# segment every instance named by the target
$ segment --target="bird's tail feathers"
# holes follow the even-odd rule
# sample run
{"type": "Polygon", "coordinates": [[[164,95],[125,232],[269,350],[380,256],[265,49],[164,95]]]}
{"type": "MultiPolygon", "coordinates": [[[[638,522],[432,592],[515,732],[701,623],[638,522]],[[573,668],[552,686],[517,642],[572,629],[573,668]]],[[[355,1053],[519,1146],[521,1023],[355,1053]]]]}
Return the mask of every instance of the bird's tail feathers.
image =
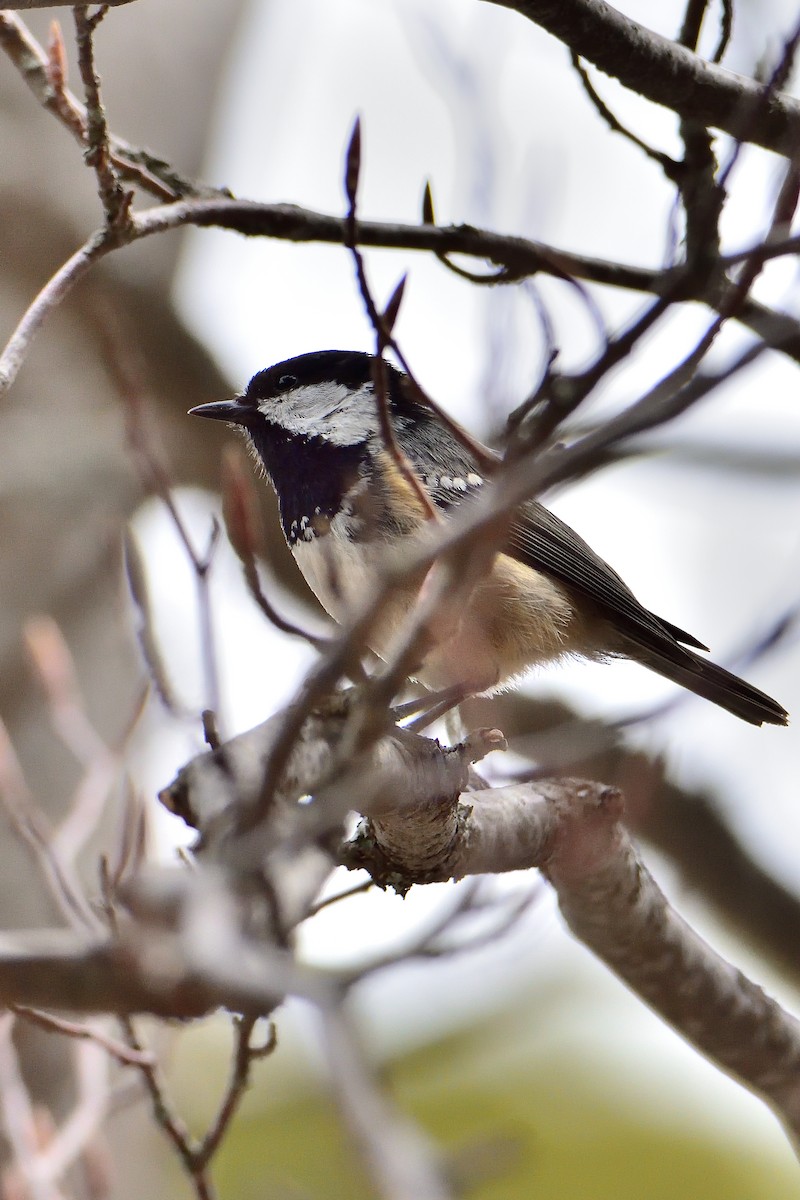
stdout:
{"type": "Polygon", "coordinates": [[[734,674],[687,649],[681,648],[680,657],[661,654],[651,648],[644,648],[640,644],[630,656],[656,672],[750,723],[759,726],[763,724],[788,725],[788,714],[778,702],[734,674]]]}

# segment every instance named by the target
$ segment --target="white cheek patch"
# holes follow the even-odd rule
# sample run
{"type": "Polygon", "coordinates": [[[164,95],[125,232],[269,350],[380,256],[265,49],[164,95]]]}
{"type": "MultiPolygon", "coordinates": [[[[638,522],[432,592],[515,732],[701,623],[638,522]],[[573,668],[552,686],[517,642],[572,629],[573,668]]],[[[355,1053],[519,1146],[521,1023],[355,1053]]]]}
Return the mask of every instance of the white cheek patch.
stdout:
{"type": "Polygon", "coordinates": [[[347,446],[360,444],[377,429],[377,412],[371,383],[365,383],[355,393],[345,384],[330,382],[296,387],[287,393],[262,401],[257,408],[269,424],[279,424],[294,436],[323,438],[336,445],[347,446]]]}

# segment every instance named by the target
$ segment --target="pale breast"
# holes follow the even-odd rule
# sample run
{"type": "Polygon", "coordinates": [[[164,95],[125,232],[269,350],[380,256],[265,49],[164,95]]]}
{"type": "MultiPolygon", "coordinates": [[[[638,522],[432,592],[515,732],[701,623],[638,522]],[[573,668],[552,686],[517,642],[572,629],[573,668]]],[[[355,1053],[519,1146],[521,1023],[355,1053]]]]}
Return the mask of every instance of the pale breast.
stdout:
{"type": "MultiPolygon", "coordinates": [[[[538,663],[550,661],[579,649],[580,625],[567,592],[552,578],[535,572],[503,554],[497,555],[490,575],[478,584],[467,598],[455,588],[450,599],[446,597],[428,628],[433,644],[414,676],[427,686],[435,689],[462,684],[477,692],[493,690],[538,663]]],[[[345,519],[340,513],[330,521],[328,531],[296,543],[293,550],[303,575],[327,612],[342,625],[351,622],[374,596],[383,576],[387,552],[385,540],[353,541],[345,536],[345,519]]],[[[411,585],[390,595],[369,640],[370,648],[382,658],[389,661],[400,629],[416,603],[418,588],[411,585]]]]}
{"type": "Polygon", "coordinates": [[[329,521],[329,527],[325,533],[314,532],[309,540],[298,539],[293,548],[295,559],[311,589],[329,614],[341,624],[353,619],[374,594],[383,574],[385,558],[385,546],[381,541],[349,541],[345,531],[346,518],[340,513],[329,521]]]}

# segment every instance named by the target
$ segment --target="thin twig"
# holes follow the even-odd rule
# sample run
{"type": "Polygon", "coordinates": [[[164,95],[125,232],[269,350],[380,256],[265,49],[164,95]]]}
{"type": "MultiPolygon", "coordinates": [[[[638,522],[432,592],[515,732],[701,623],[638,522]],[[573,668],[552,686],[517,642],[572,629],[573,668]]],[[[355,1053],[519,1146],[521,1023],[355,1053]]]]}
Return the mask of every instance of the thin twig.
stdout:
{"type": "Polygon", "coordinates": [[[93,1155],[107,1111],[109,1092],[108,1077],[109,1069],[107,1052],[91,1040],[80,1040],[73,1043],[72,1054],[75,1066],[76,1099],[73,1108],[55,1131],[41,1151],[39,1159],[41,1170],[53,1179],[61,1179],[71,1167],[79,1163],[84,1166],[93,1155]]]}
{"type": "Polygon", "coordinates": [[[40,1168],[36,1117],[30,1094],[25,1084],[12,1037],[14,1018],[11,1013],[0,1013],[0,1111],[5,1135],[11,1148],[14,1167],[21,1177],[21,1183],[32,1200],[64,1200],[63,1194],[52,1179],[44,1176],[40,1168]]]}
{"type": "Polygon", "coordinates": [[[143,711],[147,691],[140,694],[131,717],[115,748],[108,746],[89,719],[79,686],[72,656],[59,628],[51,618],[39,617],[27,622],[23,630],[26,645],[44,689],[49,717],[57,735],[83,769],[83,774],[74,791],[66,813],[51,833],[51,852],[63,866],[74,865],[81,850],[96,831],[111,788],[121,769],[125,749],[143,711]]]}
{"type": "MultiPolygon", "coordinates": [[[[681,266],[661,272],[574,254],[526,240],[468,226],[438,227],[376,222],[358,222],[359,245],[439,253],[458,252],[494,262],[513,264],[517,279],[542,273],[652,294],[668,291],[674,300],[694,300],[716,309],[725,302],[727,291],[720,285],[696,287],[681,266]]],[[[123,244],[190,224],[232,229],[248,236],[267,236],[289,241],[343,244],[346,233],[344,219],[286,205],[269,205],[223,198],[186,200],[131,215],[131,229],[127,231],[123,244]]],[[[14,381],[35,333],[94,262],[121,244],[104,229],[92,236],[47,283],[23,317],[0,357],[0,396],[14,381]]],[[[749,300],[737,313],[737,319],[755,331],[771,346],[800,363],[800,321],[749,300]]],[[[466,436],[419,387],[418,393],[462,441],[466,436]]],[[[764,253],[764,259],[794,252],[795,245],[786,239],[764,253]]],[[[752,253],[753,249],[722,259],[723,266],[752,253]]],[[[479,458],[474,440],[464,444],[479,458]]],[[[400,357],[402,367],[409,373],[409,364],[400,357]]]]}
{"type": "Polygon", "coordinates": [[[677,162],[664,152],[656,150],[622,124],[603,100],[595,88],[578,54],[572,51],[571,56],[572,65],[576,72],[587,96],[600,117],[612,131],[620,134],[661,167],[668,178],[674,179],[679,166],[677,162]]]}
{"type": "MultiPolygon", "coordinates": [[[[116,377],[118,388],[125,407],[127,437],[145,485],[165,506],[193,570],[200,627],[200,646],[204,673],[205,701],[203,707],[217,714],[220,707],[220,686],[210,591],[210,574],[219,544],[221,529],[216,517],[212,518],[205,551],[198,550],[175,503],[172,481],[150,434],[147,423],[147,401],[143,366],[107,313],[102,328],[109,345],[109,364],[116,377]]],[[[149,653],[147,658],[156,668],[153,678],[163,699],[173,701],[173,690],[160,666],[161,660],[148,618],[149,610],[144,570],[135,553],[128,559],[129,575],[144,627],[142,641],[149,653]]]]}
{"type": "Polygon", "coordinates": [[[95,1027],[70,1021],[46,1012],[23,1005],[16,1004],[9,1007],[20,1018],[47,1031],[61,1034],[76,1039],[91,1040],[104,1050],[122,1065],[138,1067],[153,1064],[156,1060],[151,1052],[137,1050],[111,1037],[95,1027]]]}
{"type": "MultiPolygon", "coordinates": [[[[53,53],[45,53],[21,18],[10,10],[0,11],[0,46],[20,72],[38,102],[59,119],[82,145],[86,144],[87,110],[67,87],[64,72],[53,74],[53,53]]],[[[209,194],[212,190],[222,195],[218,190],[199,186],[179,176],[161,160],[146,150],[132,146],[114,135],[110,137],[111,162],[122,178],[137,185],[162,201],[169,201],[180,196],[209,194]]],[[[61,43],[60,26],[52,39],[53,43],[61,43]]]]}
{"type": "Polygon", "coordinates": [[[53,896],[65,918],[72,927],[96,932],[98,928],[97,918],[86,898],[72,863],[62,858],[56,851],[54,830],[47,818],[32,797],[5,726],[0,720],[0,797],[14,829],[32,851],[53,896]]]}
{"type": "Polygon", "coordinates": [[[104,229],[93,234],[63,265],[47,282],[30,305],[10,337],[0,358],[0,397],[15,380],[33,338],[47,319],[58,307],[73,287],[89,270],[96,262],[119,244],[115,231],[104,229]]]}
{"type": "Polygon", "coordinates": [[[673,301],[670,297],[660,296],[624,330],[608,341],[603,351],[585,371],[571,376],[548,373],[536,393],[527,399],[510,414],[507,424],[516,437],[509,447],[510,454],[518,455],[523,447],[527,454],[542,446],[554,433],[565,419],[572,415],[609,371],[630,355],[641,340],[669,310],[673,301]]]}
{"type": "Polygon", "coordinates": [[[496,5],[516,11],[557,38],[604,73],[617,78],[622,85],[686,118],[742,138],[743,124],[748,125],[743,139],[791,158],[800,142],[800,104],[790,96],[771,93],[757,81],[739,76],[710,63],[669,38],[645,27],[602,0],[572,0],[568,5],[546,0],[489,0],[496,5]],[[750,114],[757,114],[758,120],[749,121],[750,114]]]}
{"type": "Polygon", "coordinates": [[[343,1005],[324,1009],[320,1012],[324,1049],[328,1060],[330,1081],[342,1115],[372,1177],[378,1196],[384,1200],[451,1200],[452,1193],[446,1182],[442,1162],[438,1160],[432,1144],[411,1121],[397,1110],[377,1080],[357,1033],[350,1012],[343,1005]]]}
{"type": "Polygon", "coordinates": [[[111,862],[108,856],[101,856],[99,866],[101,880],[103,884],[102,894],[113,898],[125,880],[136,875],[144,862],[147,846],[148,822],[148,810],[144,801],[136,792],[130,779],[126,779],[120,835],[115,854],[115,862],[111,862]]]}
{"type": "Polygon", "coordinates": [[[194,716],[191,710],[180,702],[171,682],[161,651],[155,627],[155,622],[144,560],[138,541],[130,528],[125,531],[123,543],[123,561],[130,594],[135,614],[135,632],[151,683],[157,695],[168,712],[179,718],[194,716]]]}
{"type": "Polygon", "coordinates": [[[317,902],[310,907],[308,914],[309,918],[315,916],[321,911],[335,904],[359,894],[363,894],[375,887],[375,883],[371,878],[362,883],[354,885],[335,894],[325,898],[317,902]]]}
{"type": "MultiPolygon", "coordinates": [[[[719,187],[724,190],[745,146],[750,140],[750,134],[753,129],[762,125],[781,98],[781,90],[785,85],[794,62],[800,38],[800,23],[798,23],[793,32],[784,42],[782,52],[756,101],[752,105],[742,107],[739,112],[738,128],[734,129],[734,144],[730,155],[718,178],[719,187]]],[[[795,152],[789,156],[790,165],[796,161],[796,147],[795,152]]]]}
{"type": "Polygon", "coordinates": [[[252,1065],[254,1061],[265,1058],[273,1052],[277,1045],[277,1035],[274,1023],[270,1022],[267,1038],[259,1045],[254,1046],[251,1039],[258,1019],[252,1016],[234,1017],[235,1043],[230,1079],[217,1114],[193,1156],[196,1171],[204,1169],[218,1149],[249,1085],[252,1065]]]}
{"type": "Polygon", "coordinates": [[[711,61],[716,64],[721,63],[731,39],[733,23],[733,0],[721,0],[720,25],[720,33],[717,46],[711,57],[711,61]]]}
{"type": "Polygon", "coordinates": [[[140,1039],[135,1023],[130,1017],[122,1017],[121,1022],[128,1047],[141,1059],[138,1066],[145,1088],[150,1097],[153,1115],[156,1122],[162,1129],[173,1146],[196,1187],[201,1200],[210,1200],[213,1195],[209,1181],[205,1179],[205,1172],[200,1171],[201,1187],[195,1174],[194,1162],[195,1144],[188,1128],[174,1108],[168,1096],[163,1078],[156,1059],[145,1047],[140,1039]]]}
{"type": "Polygon", "coordinates": [[[107,5],[101,5],[90,14],[88,7],[77,6],[73,8],[78,56],[78,63],[86,98],[86,141],[85,162],[94,170],[107,224],[110,228],[123,228],[127,224],[133,193],[123,190],[112,161],[109,140],[109,132],[100,90],[100,80],[96,69],[94,53],[94,32],[108,11],[107,5]]]}
{"type": "MultiPolygon", "coordinates": [[[[386,372],[383,354],[387,346],[395,347],[391,322],[378,310],[370,290],[363,259],[357,244],[357,193],[361,159],[360,120],[356,118],[346,154],[345,189],[348,202],[345,244],[350,251],[354,262],[359,291],[376,338],[376,356],[374,382],[374,393],[382,440],[388,453],[419,503],[427,520],[438,520],[437,511],[413,465],[400,448],[390,419],[386,372]]],[[[404,279],[395,293],[397,300],[393,306],[395,317],[402,294],[404,279]]]]}

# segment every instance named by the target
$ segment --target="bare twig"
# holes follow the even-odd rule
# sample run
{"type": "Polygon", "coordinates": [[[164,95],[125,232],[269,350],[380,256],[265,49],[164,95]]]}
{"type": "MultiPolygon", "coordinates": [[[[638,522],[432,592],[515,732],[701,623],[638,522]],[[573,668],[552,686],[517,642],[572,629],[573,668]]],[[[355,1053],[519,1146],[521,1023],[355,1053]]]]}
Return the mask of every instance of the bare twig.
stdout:
{"type": "MultiPolygon", "coordinates": [[[[743,110],[731,153],[719,175],[719,186],[724,189],[741,155],[744,145],[749,139],[750,130],[762,123],[765,115],[781,92],[786,83],[794,63],[800,36],[800,22],[783,43],[782,51],[763,86],[762,93],[757,102],[743,110]]],[[[789,167],[796,163],[796,153],[789,156],[789,167]]]]}
{"type": "Polygon", "coordinates": [[[360,121],[357,117],[354,124],[346,155],[345,188],[348,204],[346,223],[346,245],[352,254],[360,294],[376,338],[376,352],[374,390],[381,435],[386,449],[420,505],[427,520],[438,520],[436,510],[413,466],[398,444],[389,415],[386,370],[382,355],[388,346],[395,346],[392,329],[401,302],[405,279],[401,280],[387,308],[393,314],[391,319],[379,312],[371,293],[362,256],[357,245],[357,224],[356,215],[357,193],[361,162],[361,144],[360,121]]]}
{"type": "Polygon", "coordinates": [[[195,1171],[204,1169],[220,1146],[248,1086],[253,1063],[270,1055],[277,1046],[277,1034],[274,1024],[270,1023],[266,1039],[258,1045],[251,1044],[256,1022],[253,1016],[234,1018],[235,1042],[230,1079],[217,1114],[193,1155],[195,1171]]]}
{"type": "Polygon", "coordinates": [[[136,614],[135,628],[138,641],[153,688],[167,711],[179,717],[191,716],[190,710],[180,702],[169,677],[156,633],[146,569],[138,541],[129,528],[125,534],[123,545],[125,571],[131,597],[136,614]]]}
{"type": "Polygon", "coordinates": [[[147,834],[148,830],[147,809],[142,799],[136,792],[131,781],[127,779],[124,797],[120,835],[113,862],[108,857],[102,854],[99,865],[102,894],[110,905],[118,890],[127,878],[135,876],[144,862],[147,845],[147,834]]]}
{"type": "Polygon", "coordinates": [[[23,1078],[12,1037],[14,1018],[11,1013],[0,1013],[0,1109],[5,1135],[11,1147],[15,1171],[19,1173],[24,1187],[33,1200],[63,1200],[63,1194],[52,1179],[44,1176],[40,1168],[36,1117],[32,1102],[23,1078]]]}
{"type": "Polygon", "coordinates": [[[735,138],[741,138],[743,126],[747,124],[746,140],[791,158],[800,142],[800,105],[790,97],[773,94],[768,105],[763,105],[766,89],[754,81],[712,65],[679,44],[644,27],[601,0],[575,0],[567,6],[552,0],[489,0],[499,6],[514,10],[563,41],[572,51],[648,99],[675,111],[680,116],[729,133],[735,138]],[[759,121],[747,122],[748,114],[759,111],[759,121]]]}
{"type": "MultiPolygon", "coordinates": [[[[112,750],[101,737],[89,719],[81,696],[71,655],[59,628],[51,618],[39,617],[27,622],[24,631],[25,642],[45,691],[48,711],[56,733],[84,771],[68,809],[52,836],[52,852],[60,862],[73,864],[87,841],[95,832],[111,788],[121,768],[122,754],[112,750]]],[[[143,708],[143,696],[122,741],[123,749],[143,708]]]]}
{"type": "MultiPolygon", "coordinates": [[[[358,222],[358,244],[439,253],[458,252],[512,267],[516,280],[540,272],[562,278],[581,279],[609,286],[655,294],[668,291],[673,300],[696,300],[716,309],[726,302],[728,293],[724,284],[694,286],[681,267],[657,271],[577,255],[523,239],[465,226],[437,227],[375,222],[358,222]]],[[[180,201],[131,215],[131,229],[125,233],[125,242],[193,224],[233,229],[248,236],[268,236],[290,241],[344,244],[346,235],[345,220],[289,205],[267,205],[224,198],[180,201]]],[[[14,381],[32,340],[45,320],[95,262],[120,244],[105,230],[95,233],[48,282],[26,312],[0,356],[0,396],[14,381]]],[[[792,317],[748,300],[735,315],[771,346],[800,362],[800,323],[792,317]]],[[[763,258],[794,252],[796,245],[787,238],[763,258]]],[[[744,252],[727,258],[724,263],[742,259],[744,252]]],[[[463,440],[465,432],[455,425],[453,432],[463,440]]],[[[479,454],[473,441],[469,441],[470,452],[479,454]]],[[[419,389],[427,404],[433,402],[419,389]]],[[[407,374],[410,367],[400,359],[407,374]]],[[[436,408],[441,420],[447,416],[436,408]]]]}
{"type": "MultiPolygon", "coordinates": [[[[221,529],[216,517],[212,519],[205,551],[197,549],[173,497],[171,479],[148,428],[147,400],[143,367],[110,319],[104,326],[110,349],[109,362],[116,375],[119,390],[125,406],[127,436],[145,485],[164,504],[194,573],[200,628],[200,646],[204,672],[205,700],[203,707],[218,714],[220,705],[220,686],[209,582],[210,574],[218,546],[221,529]]],[[[139,557],[129,553],[128,576],[142,621],[142,640],[147,659],[154,667],[154,680],[163,699],[172,703],[173,693],[161,665],[161,656],[157,649],[149,616],[145,576],[139,557]]]]}
{"type": "Polygon", "coordinates": [[[107,1052],[92,1040],[81,1039],[73,1045],[72,1056],[74,1061],[77,1096],[76,1102],[67,1117],[54,1132],[40,1154],[40,1167],[50,1178],[59,1179],[78,1161],[85,1165],[95,1157],[95,1149],[106,1114],[109,1093],[107,1052]]]}
{"type": "Polygon", "coordinates": [[[733,19],[733,0],[721,0],[720,27],[719,41],[711,58],[712,62],[719,64],[722,60],[729,44],[732,33],[733,19]]]}
{"type": "Polygon", "coordinates": [[[15,380],[33,338],[47,319],[58,307],[77,282],[87,274],[91,266],[119,244],[114,230],[106,229],[93,234],[63,265],[46,283],[27,310],[9,339],[0,358],[0,397],[15,380]]]}
{"type": "Polygon", "coordinates": [[[86,97],[86,141],[85,162],[94,169],[107,224],[110,228],[125,227],[129,218],[129,210],[133,195],[122,188],[111,158],[108,127],[100,92],[100,80],[96,70],[94,54],[94,31],[107,13],[107,6],[102,4],[90,14],[88,7],[73,7],[79,67],[86,97]]]}
{"type": "Polygon", "coordinates": [[[65,861],[55,852],[53,828],[30,794],[5,726],[0,721],[0,798],[17,833],[30,848],[64,916],[73,927],[95,931],[100,927],[97,919],[86,899],[72,863],[65,861]]]}
{"type": "MultiPolygon", "coordinates": [[[[81,143],[85,143],[86,125],[85,118],[67,89],[67,59],[60,22],[53,20],[50,27],[50,37],[47,48],[47,57],[43,69],[45,77],[45,93],[41,98],[45,105],[55,112],[81,143]]],[[[7,19],[0,18],[0,39],[15,63],[13,51],[20,48],[19,43],[23,41],[26,50],[24,72],[27,77],[37,70],[31,64],[38,48],[31,44],[29,32],[19,19],[8,13],[7,19]]]]}
{"type": "Polygon", "coordinates": [[[365,976],[416,960],[433,960],[472,952],[483,946],[494,944],[516,925],[520,920],[545,893],[540,879],[516,896],[506,896],[489,905],[482,898],[482,888],[487,881],[478,877],[461,882],[453,898],[443,904],[430,923],[405,945],[387,954],[379,954],[355,966],[349,976],[350,986],[357,985],[365,976]],[[477,912],[484,912],[490,907],[496,918],[477,932],[470,932],[458,938],[453,935],[460,922],[466,921],[477,912]]]}
{"type": "Polygon", "coordinates": [[[314,916],[324,909],[356,895],[365,893],[373,888],[375,885],[373,880],[369,879],[362,883],[357,884],[345,889],[314,904],[309,910],[309,917],[314,916]]]}
{"type": "Polygon", "coordinates": [[[105,1114],[108,1094],[106,1053],[92,1039],[75,1048],[77,1098],[72,1110],[59,1127],[55,1126],[48,1112],[34,1108],[22,1076],[12,1040],[13,1013],[0,1015],[0,1109],[6,1134],[12,1150],[12,1160],[4,1171],[3,1195],[23,1194],[35,1200],[61,1200],[64,1194],[58,1183],[72,1165],[89,1154],[105,1114]]]}
{"type": "Polygon", "coordinates": [[[323,1009],[320,1014],[324,1048],[329,1064],[329,1078],[344,1119],[369,1171],[381,1200],[452,1200],[452,1193],[444,1177],[443,1165],[422,1132],[396,1109],[376,1080],[347,1008],[342,1005],[323,1009]]]}
{"type": "Polygon", "coordinates": [[[538,391],[509,415],[509,428],[515,432],[515,439],[510,451],[516,455],[522,447],[526,452],[538,449],[567,417],[571,416],[608,372],[630,355],[639,342],[669,310],[672,300],[662,296],[657,299],[623,331],[608,341],[605,348],[590,367],[578,375],[567,376],[549,373],[538,391]]]}
{"type": "MultiPolygon", "coordinates": [[[[86,141],[87,114],[85,108],[67,88],[64,71],[54,72],[53,45],[57,49],[61,42],[60,27],[51,40],[51,51],[46,54],[22,20],[9,9],[0,12],[0,46],[20,72],[38,102],[60,120],[83,146],[86,141]]],[[[133,147],[120,138],[110,136],[111,160],[120,177],[139,186],[164,202],[180,196],[207,194],[218,190],[198,186],[181,177],[163,161],[144,149],[133,147]]],[[[129,0],[116,0],[119,4],[129,0]]]]}
{"type": "Polygon", "coordinates": [[[12,1005],[11,1010],[20,1018],[47,1031],[61,1034],[76,1039],[93,1041],[122,1065],[138,1067],[154,1064],[155,1060],[151,1052],[137,1050],[112,1038],[96,1026],[77,1023],[55,1015],[22,1005],[12,1005]]]}
{"type": "Polygon", "coordinates": [[[146,1091],[149,1095],[154,1119],[176,1151],[194,1187],[198,1200],[213,1200],[214,1192],[205,1166],[197,1166],[195,1158],[197,1147],[188,1128],[173,1106],[157,1061],[144,1047],[132,1018],[123,1016],[121,1023],[127,1043],[132,1052],[140,1057],[139,1069],[146,1091]]]}
{"type": "Polygon", "coordinates": [[[583,65],[578,54],[573,51],[571,55],[572,63],[586,94],[600,117],[612,131],[621,134],[649,158],[660,166],[668,178],[674,179],[679,164],[664,152],[656,150],[623,125],[600,96],[594,86],[586,69],[583,65]]]}

